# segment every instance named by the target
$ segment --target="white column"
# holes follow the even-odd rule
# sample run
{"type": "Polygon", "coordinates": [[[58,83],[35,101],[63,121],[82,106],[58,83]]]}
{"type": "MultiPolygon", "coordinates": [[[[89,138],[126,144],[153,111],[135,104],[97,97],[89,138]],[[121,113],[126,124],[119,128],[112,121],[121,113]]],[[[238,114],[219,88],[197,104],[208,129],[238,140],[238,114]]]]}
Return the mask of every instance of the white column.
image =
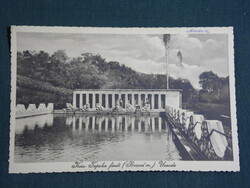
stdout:
{"type": "Polygon", "coordinates": [[[132,92],[131,96],[131,100],[132,106],[135,106],[135,96],[132,92]]]}
{"type": "Polygon", "coordinates": [[[161,106],[161,94],[158,94],[158,109],[159,109],[163,108],[161,106]]]}
{"type": "Polygon", "coordinates": [[[119,92],[118,97],[118,99],[121,99],[121,94],[119,92]]]}
{"type": "Polygon", "coordinates": [[[73,92],[73,107],[76,107],[76,94],[77,93],[73,92]]]}
{"type": "Polygon", "coordinates": [[[105,94],[105,107],[108,108],[109,108],[109,105],[108,94],[105,94]]]}
{"type": "Polygon", "coordinates": [[[138,105],[141,106],[141,94],[139,92],[138,97],[138,105]]]}
{"type": "Polygon", "coordinates": [[[99,94],[99,105],[102,106],[102,94],[99,94]]]}
{"type": "Polygon", "coordinates": [[[93,104],[92,102],[93,106],[93,109],[95,109],[96,105],[96,94],[94,92],[92,95],[92,100],[93,104]]]}
{"type": "Polygon", "coordinates": [[[89,103],[89,93],[86,93],[86,104],[89,103]]]}
{"type": "Polygon", "coordinates": [[[152,109],[155,109],[155,105],[154,94],[151,94],[151,99],[152,101],[151,106],[152,104],[152,109]]]}
{"type": "Polygon", "coordinates": [[[81,92],[79,95],[79,101],[80,105],[79,103],[79,108],[82,108],[83,104],[82,97],[83,99],[83,96],[81,92]]]}
{"type": "Polygon", "coordinates": [[[126,109],[126,102],[127,104],[129,100],[128,99],[128,95],[129,94],[125,93],[124,106],[126,109]]]}

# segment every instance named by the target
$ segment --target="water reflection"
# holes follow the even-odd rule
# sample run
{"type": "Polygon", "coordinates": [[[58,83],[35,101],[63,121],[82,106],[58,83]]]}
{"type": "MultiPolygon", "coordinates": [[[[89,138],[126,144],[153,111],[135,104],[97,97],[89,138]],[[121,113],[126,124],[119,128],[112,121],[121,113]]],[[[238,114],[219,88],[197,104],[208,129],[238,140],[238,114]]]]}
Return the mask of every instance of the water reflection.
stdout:
{"type": "Polygon", "coordinates": [[[39,116],[29,117],[18,119],[17,120],[17,125],[19,125],[15,127],[15,134],[23,134],[24,131],[33,130],[38,127],[38,128],[42,129],[46,126],[52,126],[53,124],[53,114],[49,114],[45,116],[39,116]]]}
{"type": "Polygon", "coordinates": [[[85,131],[100,132],[104,131],[106,132],[110,131],[112,132],[117,131],[121,131],[125,132],[129,131],[146,132],[153,132],[157,131],[161,133],[163,124],[162,119],[159,117],[147,117],[125,116],[76,116],[66,117],[66,125],[71,127],[72,131],[76,131],[76,130],[80,131],[85,130],[85,131]]]}
{"type": "Polygon", "coordinates": [[[19,119],[16,120],[15,156],[15,162],[33,162],[66,161],[89,160],[180,160],[181,158],[172,139],[171,131],[165,121],[160,116],[132,116],[126,115],[122,116],[80,115],[73,116],[69,115],[56,115],[50,114],[46,115],[19,119]]]}

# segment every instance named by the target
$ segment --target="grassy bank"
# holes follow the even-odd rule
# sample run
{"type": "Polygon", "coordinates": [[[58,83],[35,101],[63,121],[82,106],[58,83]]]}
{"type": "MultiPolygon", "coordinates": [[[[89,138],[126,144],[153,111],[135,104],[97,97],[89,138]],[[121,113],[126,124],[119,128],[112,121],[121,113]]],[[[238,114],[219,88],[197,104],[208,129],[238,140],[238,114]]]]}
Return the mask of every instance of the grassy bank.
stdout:
{"type": "Polygon", "coordinates": [[[70,90],[65,88],[53,86],[52,84],[35,80],[30,78],[18,75],[17,78],[17,98],[16,100],[17,104],[23,104],[27,107],[30,103],[38,105],[37,106],[41,103],[54,103],[55,110],[56,109],[60,109],[65,108],[65,103],[69,102],[71,103],[72,102],[72,98],[73,90],[70,90]]]}

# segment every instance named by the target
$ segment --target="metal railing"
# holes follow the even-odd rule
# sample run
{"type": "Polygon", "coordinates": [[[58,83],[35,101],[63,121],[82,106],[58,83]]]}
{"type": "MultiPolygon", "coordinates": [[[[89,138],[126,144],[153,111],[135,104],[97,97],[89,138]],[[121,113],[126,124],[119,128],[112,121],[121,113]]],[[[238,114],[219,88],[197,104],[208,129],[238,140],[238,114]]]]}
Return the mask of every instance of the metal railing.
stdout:
{"type": "Polygon", "coordinates": [[[185,110],[178,108],[170,106],[166,106],[166,112],[171,119],[176,123],[175,125],[179,128],[184,135],[188,138],[190,142],[195,145],[197,149],[205,155],[209,159],[232,159],[232,153],[228,152],[233,150],[228,142],[232,140],[232,137],[225,134],[222,122],[217,120],[205,120],[203,115],[195,114],[190,111],[185,110]],[[200,117],[200,120],[194,120],[194,117],[200,117]],[[216,135],[213,133],[219,133],[216,135]]]}

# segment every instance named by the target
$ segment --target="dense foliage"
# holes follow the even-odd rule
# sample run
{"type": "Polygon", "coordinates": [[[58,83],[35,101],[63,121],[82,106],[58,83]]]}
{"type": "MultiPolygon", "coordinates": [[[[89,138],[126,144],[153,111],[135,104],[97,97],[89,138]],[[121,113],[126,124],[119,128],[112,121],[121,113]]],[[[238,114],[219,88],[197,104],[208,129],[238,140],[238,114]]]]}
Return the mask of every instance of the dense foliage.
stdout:
{"type": "MultiPolygon", "coordinates": [[[[53,102],[56,108],[63,108],[66,102],[72,102],[72,93],[73,89],[118,89],[116,88],[132,89],[136,88],[141,89],[166,89],[166,75],[156,74],[147,74],[139,73],[124,65],[114,61],[108,62],[99,55],[95,55],[90,53],[83,53],[80,57],[74,58],[69,58],[63,50],[59,50],[51,55],[43,51],[38,52],[32,51],[17,52],[17,103],[26,104],[33,103],[37,104],[43,102],[53,102]]],[[[209,83],[206,83],[206,77],[211,78],[205,75],[201,77],[202,93],[198,98],[198,93],[193,87],[189,81],[185,79],[174,79],[170,77],[169,85],[171,89],[179,89],[183,90],[183,103],[193,103],[200,98],[200,99],[208,93],[211,95],[211,91],[209,83]]]]}
{"type": "Polygon", "coordinates": [[[220,77],[219,77],[211,71],[207,72],[204,72],[199,76],[200,80],[200,82],[199,82],[202,88],[199,93],[199,101],[209,103],[229,103],[230,100],[229,95],[229,77],[224,78],[220,77]]]}

